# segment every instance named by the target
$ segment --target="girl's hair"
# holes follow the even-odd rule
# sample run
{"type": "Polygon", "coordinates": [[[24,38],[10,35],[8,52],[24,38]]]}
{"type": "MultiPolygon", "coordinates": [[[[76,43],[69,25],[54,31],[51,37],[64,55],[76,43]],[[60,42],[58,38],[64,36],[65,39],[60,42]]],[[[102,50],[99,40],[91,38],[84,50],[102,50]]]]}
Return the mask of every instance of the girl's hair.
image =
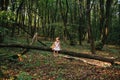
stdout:
{"type": "Polygon", "coordinates": [[[61,38],[57,37],[55,38],[59,40],[61,38]]]}

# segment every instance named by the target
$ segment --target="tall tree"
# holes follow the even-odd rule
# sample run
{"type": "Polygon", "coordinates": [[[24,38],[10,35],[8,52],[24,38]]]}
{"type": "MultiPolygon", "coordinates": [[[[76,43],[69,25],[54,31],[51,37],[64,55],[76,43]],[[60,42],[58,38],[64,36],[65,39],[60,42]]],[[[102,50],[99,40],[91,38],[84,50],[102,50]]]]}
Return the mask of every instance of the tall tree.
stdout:
{"type": "Polygon", "coordinates": [[[63,22],[64,26],[64,38],[66,41],[67,37],[70,41],[71,46],[73,43],[72,38],[67,28],[68,18],[69,7],[68,0],[62,1],[64,0],[60,0],[59,3],[60,7],[60,11],[63,22]],[[64,5],[65,2],[66,5],[64,5]],[[66,7],[65,8],[65,6],[66,6],[66,7]]]}
{"type": "Polygon", "coordinates": [[[0,10],[4,10],[7,11],[9,3],[9,0],[0,0],[0,10]]]}
{"type": "MultiPolygon", "coordinates": [[[[119,22],[118,20],[119,24],[120,27],[120,0],[119,0],[118,4],[119,6],[118,10],[119,8],[119,22]]],[[[119,46],[120,44],[120,33],[119,35],[119,46]]]]}
{"type": "Polygon", "coordinates": [[[84,18],[85,14],[84,16],[85,9],[84,11],[84,7],[83,3],[84,5],[84,0],[79,0],[79,20],[78,18],[79,22],[78,25],[79,23],[78,32],[79,44],[82,45],[82,41],[83,37],[84,33],[83,35],[85,29],[84,22],[84,18]]]}
{"type": "Polygon", "coordinates": [[[102,38],[103,26],[104,26],[105,18],[105,7],[104,3],[105,5],[105,0],[99,0],[100,6],[100,29],[99,29],[101,34],[101,38],[102,38]]]}
{"type": "Polygon", "coordinates": [[[91,0],[87,0],[87,14],[86,12],[87,17],[87,21],[88,33],[88,39],[90,40],[91,50],[92,54],[95,54],[95,48],[93,35],[91,23],[91,11],[93,3],[91,6],[91,0]]]}
{"type": "Polygon", "coordinates": [[[106,3],[106,7],[105,20],[105,25],[103,26],[103,30],[102,41],[103,45],[106,43],[109,31],[110,22],[111,14],[111,7],[113,0],[107,0],[106,3]]]}

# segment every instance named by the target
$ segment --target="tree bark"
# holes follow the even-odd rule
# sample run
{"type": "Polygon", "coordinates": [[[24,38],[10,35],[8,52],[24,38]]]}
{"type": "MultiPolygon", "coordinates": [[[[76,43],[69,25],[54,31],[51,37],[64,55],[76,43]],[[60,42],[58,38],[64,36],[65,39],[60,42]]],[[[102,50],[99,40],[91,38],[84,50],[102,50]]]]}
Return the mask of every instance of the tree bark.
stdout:
{"type": "Polygon", "coordinates": [[[64,38],[65,42],[68,38],[70,41],[70,45],[71,43],[71,39],[72,41],[71,36],[67,28],[68,16],[68,11],[69,7],[68,4],[68,0],[66,0],[66,10],[64,12],[63,7],[62,0],[60,0],[59,3],[61,16],[63,21],[64,27],[64,32],[63,30],[64,34],[64,36],[63,34],[64,38]]]}
{"type": "Polygon", "coordinates": [[[5,10],[6,12],[9,4],[9,0],[0,0],[0,10],[5,10]]]}
{"type": "Polygon", "coordinates": [[[100,1],[100,35],[101,33],[100,38],[102,38],[102,35],[103,31],[102,31],[104,26],[105,18],[105,13],[104,4],[104,0],[100,0],[99,3],[100,1]]]}
{"type": "Polygon", "coordinates": [[[93,54],[95,54],[95,48],[94,41],[92,28],[91,23],[91,10],[92,6],[90,3],[92,2],[89,0],[87,0],[87,21],[88,33],[88,38],[90,42],[92,55],[93,54]],[[91,7],[89,6],[91,5],[91,7]]]}
{"type": "Polygon", "coordinates": [[[0,43],[4,42],[3,41],[2,31],[1,33],[0,31],[0,43]]]}
{"type": "Polygon", "coordinates": [[[84,15],[83,10],[82,6],[83,8],[82,3],[84,1],[80,0],[79,1],[79,23],[78,32],[78,36],[79,40],[78,38],[79,42],[79,45],[82,45],[83,34],[84,32],[83,33],[84,29],[83,26],[84,24],[83,15],[84,17],[83,13],[84,15]]]}
{"type": "MultiPolygon", "coordinates": [[[[111,63],[111,64],[115,64],[115,59],[104,58],[104,57],[99,56],[91,54],[87,54],[74,52],[65,50],[61,50],[60,53],[61,54],[63,54],[75,57],[80,57],[92,59],[98,60],[111,63]]],[[[21,48],[32,49],[46,51],[53,52],[51,48],[46,47],[34,46],[28,45],[14,44],[0,44],[0,48],[8,47],[15,48],[21,48]]]]}
{"type": "Polygon", "coordinates": [[[118,20],[120,26],[120,3],[119,5],[119,22],[118,20]]]}
{"type": "Polygon", "coordinates": [[[111,7],[113,0],[107,0],[106,3],[106,9],[105,20],[105,24],[103,28],[103,34],[102,39],[103,47],[105,43],[106,45],[107,37],[109,32],[109,28],[110,24],[109,26],[110,22],[110,18],[111,14],[110,11],[111,13],[111,7]]]}

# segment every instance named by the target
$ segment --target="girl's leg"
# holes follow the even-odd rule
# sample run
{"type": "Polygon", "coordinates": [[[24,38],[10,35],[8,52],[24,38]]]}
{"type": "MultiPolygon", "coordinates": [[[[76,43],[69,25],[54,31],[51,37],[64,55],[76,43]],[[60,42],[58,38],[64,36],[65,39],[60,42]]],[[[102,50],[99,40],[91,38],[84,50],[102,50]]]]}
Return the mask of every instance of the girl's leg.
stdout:
{"type": "Polygon", "coordinates": [[[53,54],[55,57],[56,55],[56,51],[54,49],[53,54]]]}
{"type": "Polygon", "coordinates": [[[58,52],[60,51],[56,51],[56,56],[58,56],[58,52]]]}

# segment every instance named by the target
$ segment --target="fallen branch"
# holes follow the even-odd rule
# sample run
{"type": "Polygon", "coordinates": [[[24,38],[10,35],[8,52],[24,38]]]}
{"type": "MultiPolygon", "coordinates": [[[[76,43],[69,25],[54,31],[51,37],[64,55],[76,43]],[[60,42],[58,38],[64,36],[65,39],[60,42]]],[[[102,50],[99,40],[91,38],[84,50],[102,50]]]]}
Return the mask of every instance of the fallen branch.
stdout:
{"type": "Polygon", "coordinates": [[[98,60],[85,58],[81,58],[69,56],[67,55],[68,56],[59,55],[71,61],[74,60],[78,60],[83,62],[86,63],[97,66],[104,67],[110,67],[111,65],[111,63],[105,62],[98,60]]]}
{"type": "MultiPolygon", "coordinates": [[[[18,23],[14,23],[18,26],[20,27],[18,28],[20,28],[26,33],[29,35],[30,35],[31,38],[33,38],[33,35],[31,34],[26,30],[22,27],[21,28],[22,24],[18,23]]],[[[48,46],[42,42],[40,40],[36,40],[44,46],[48,46]]],[[[29,27],[25,25],[24,25],[22,26],[29,27]]]]}
{"type": "MultiPolygon", "coordinates": [[[[23,55],[29,51],[30,50],[25,48],[22,52],[16,55],[11,56],[15,59],[18,58],[20,61],[22,59],[21,56],[17,56],[19,55],[23,55]]],[[[37,39],[38,33],[36,32],[33,37],[32,40],[32,42],[28,45],[32,45],[36,40],[37,42],[37,39]]]]}
{"type": "MultiPolygon", "coordinates": [[[[61,54],[63,54],[75,57],[80,57],[92,59],[98,60],[111,63],[111,64],[115,64],[115,59],[104,58],[104,57],[99,56],[91,54],[87,54],[74,52],[65,50],[61,50],[60,53],[61,54]]],[[[52,49],[47,47],[34,46],[28,45],[14,44],[0,44],[0,46],[1,48],[6,47],[20,48],[32,49],[39,50],[52,52],[52,49]]]]}

